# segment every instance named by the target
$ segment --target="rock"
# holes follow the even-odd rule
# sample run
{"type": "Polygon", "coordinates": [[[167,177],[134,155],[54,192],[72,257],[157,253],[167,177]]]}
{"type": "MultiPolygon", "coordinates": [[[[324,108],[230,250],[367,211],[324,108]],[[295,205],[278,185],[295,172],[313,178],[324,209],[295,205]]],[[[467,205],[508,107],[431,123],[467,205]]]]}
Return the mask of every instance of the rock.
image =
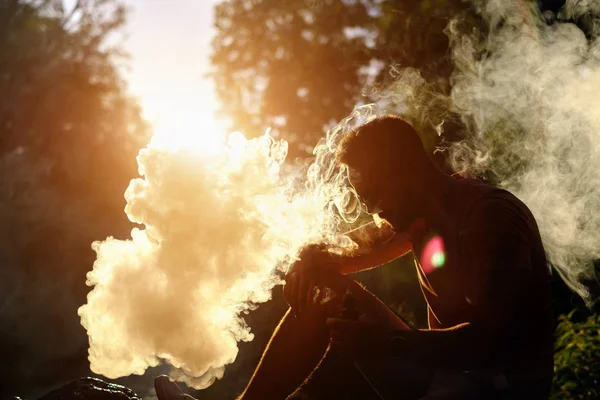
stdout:
{"type": "Polygon", "coordinates": [[[37,400],[141,400],[139,396],[130,389],[123,386],[105,382],[99,379],[88,377],[78,379],[50,392],[37,400]]]}

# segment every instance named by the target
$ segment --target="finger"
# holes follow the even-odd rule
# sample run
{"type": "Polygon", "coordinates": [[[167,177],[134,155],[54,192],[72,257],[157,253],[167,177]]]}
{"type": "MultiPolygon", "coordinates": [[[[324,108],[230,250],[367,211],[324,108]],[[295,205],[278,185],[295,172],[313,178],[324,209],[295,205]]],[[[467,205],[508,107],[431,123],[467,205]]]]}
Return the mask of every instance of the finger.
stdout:
{"type": "Polygon", "coordinates": [[[292,269],[287,273],[285,277],[284,294],[286,302],[291,305],[292,301],[293,302],[292,298],[294,294],[293,291],[293,281],[296,279],[297,275],[297,271],[296,271],[292,269]]]}
{"type": "Polygon", "coordinates": [[[304,311],[307,299],[309,295],[309,291],[310,281],[309,274],[305,272],[300,274],[298,281],[299,280],[297,296],[298,300],[298,309],[300,313],[304,311]]]}
{"type": "Polygon", "coordinates": [[[298,272],[294,272],[292,278],[290,288],[290,293],[289,302],[290,306],[295,314],[297,315],[298,313],[298,304],[297,300],[298,296],[297,297],[299,282],[299,274],[298,272]]]}
{"type": "Polygon", "coordinates": [[[293,284],[295,272],[289,272],[286,276],[284,290],[284,297],[286,301],[290,306],[291,308],[293,301],[293,284]]]}
{"type": "Polygon", "coordinates": [[[282,287],[282,293],[285,300],[289,305],[289,298],[290,286],[288,280],[286,275],[286,277],[285,282],[282,287]]]}
{"type": "Polygon", "coordinates": [[[293,279],[295,275],[298,271],[298,267],[297,263],[293,263],[288,270],[286,274],[284,280],[285,278],[286,283],[292,279],[293,279]]]}
{"type": "Polygon", "coordinates": [[[290,290],[290,286],[286,281],[281,288],[281,293],[283,294],[283,298],[287,304],[288,301],[288,298],[290,290]]]}
{"type": "Polygon", "coordinates": [[[311,302],[316,302],[319,296],[315,294],[316,281],[312,278],[309,283],[307,292],[303,302],[306,308],[309,304],[311,302]]]}
{"type": "Polygon", "coordinates": [[[284,282],[283,288],[282,288],[285,301],[289,304],[290,284],[290,277],[288,273],[285,277],[284,282]]]}

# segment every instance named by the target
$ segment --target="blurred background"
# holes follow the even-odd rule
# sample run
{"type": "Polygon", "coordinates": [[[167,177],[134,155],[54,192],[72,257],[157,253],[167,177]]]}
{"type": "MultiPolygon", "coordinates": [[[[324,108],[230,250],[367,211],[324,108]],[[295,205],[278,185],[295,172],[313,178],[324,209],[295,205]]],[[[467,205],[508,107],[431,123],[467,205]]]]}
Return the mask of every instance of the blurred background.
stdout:
{"type": "MultiPolygon", "coordinates": [[[[271,126],[273,135],[290,141],[289,163],[307,159],[324,130],[349,114],[355,105],[368,103],[394,79],[390,67],[415,67],[438,91],[449,92],[451,68],[444,28],[453,16],[477,24],[478,20],[469,3],[459,0],[228,0],[0,0],[0,397],[18,395],[32,400],[71,380],[91,374],[87,358],[87,336],[76,313],[90,288],[85,285],[85,273],[90,270],[96,256],[89,245],[110,235],[125,240],[133,227],[124,214],[124,192],[131,178],[137,177],[136,155],[155,131],[170,132],[185,130],[201,136],[207,145],[233,130],[240,130],[248,136],[258,136],[271,126]]],[[[598,315],[589,310],[558,280],[554,281],[554,304],[564,352],[557,353],[557,390],[566,398],[596,398],[599,375],[600,352],[598,315]]],[[[247,317],[257,339],[243,344],[237,362],[227,368],[225,377],[206,390],[192,393],[200,399],[232,399],[245,385],[269,336],[286,307],[277,287],[272,300],[247,317]]],[[[378,270],[360,274],[359,279],[417,327],[425,324],[425,307],[408,258],[378,270]],[[397,303],[400,292],[407,301],[397,303]]],[[[159,367],[143,376],[117,380],[144,395],[149,395],[153,376],[165,371],[159,367]]],[[[538,1],[550,23],[565,1],[538,1]]],[[[448,125],[447,140],[460,138],[459,129],[448,125]]],[[[575,21],[585,31],[586,18],[575,21]]]]}

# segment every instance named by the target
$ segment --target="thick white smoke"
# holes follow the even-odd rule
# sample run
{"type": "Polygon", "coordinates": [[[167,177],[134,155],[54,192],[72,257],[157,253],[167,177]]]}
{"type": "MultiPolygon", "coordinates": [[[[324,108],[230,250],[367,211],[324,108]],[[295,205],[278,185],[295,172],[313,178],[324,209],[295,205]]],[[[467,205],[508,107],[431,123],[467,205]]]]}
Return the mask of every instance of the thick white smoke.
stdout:
{"type": "Polygon", "coordinates": [[[592,260],[600,258],[600,95],[600,18],[600,1],[569,1],[559,17],[588,17],[589,39],[575,24],[556,22],[549,27],[533,2],[513,0],[489,0],[477,2],[479,10],[490,26],[490,34],[467,36],[461,34],[451,25],[448,30],[452,45],[456,71],[453,77],[452,104],[467,126],[467,140],[449,148],[451,158],[457,169],[477,174],[485,172],[494,176],[501,184],[520,198],[530,207],[538,222],[549,260],[570,286],[589,302],[593,301],[582,281],[594,277],[592,260]]]}
{"type": "Polygon", "coordinates": [[[237,342],[251,340],[252,335],[240,315],[257,304],[269,300],[273,286],[279,281],[277,270],[285,271],[302,247],[309,243],[327,241],[343,246],[352,246],[351,240],[336,234],[341,219],[336,204],[345,210],[356,201],[338,185],[344,181],[343,171],[321,171],[317,165],[310,168],[313,182],[330,173],[338,177],[328,184],[303,186],[299,189],[291,186],[292,181],[281,173],[280,168],[287,151],[286,142],[274,140],[268,135],[248,141],[240,134],[232,134],[227,145],[209,153],[199,152],[198,148],[165,146],[156,139],[138,155],[139,171],[143,178],[132,181],[126,193],[126,212],[131,221],[145,225],[140,229],[133,229],[131,240],[109,239],[92,244],[98,256],[93,269],[88,275],[88,284],[95,286],[79,312],[90,341],[89,357],[92,371],[111,378],[140,373],[164,360],[173,366],[172,376],[197,388],[204,388],[223,375],[224,366],[234,361],[238,351],[237,342]]]}

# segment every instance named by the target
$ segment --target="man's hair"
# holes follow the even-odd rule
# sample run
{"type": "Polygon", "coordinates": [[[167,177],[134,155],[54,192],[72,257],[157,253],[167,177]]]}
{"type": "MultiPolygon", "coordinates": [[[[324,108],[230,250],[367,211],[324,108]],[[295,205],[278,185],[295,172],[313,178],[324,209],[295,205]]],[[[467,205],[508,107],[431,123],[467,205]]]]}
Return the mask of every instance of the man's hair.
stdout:
{"type": "MultiPolygon", "coordinates": [[[[411,173],[419,174],[428,173],[434,166],[424,149],[423,144],[418,134],[411,125],[398,116],[387,115],[378,117],[368,122],[347,134],[341,142],[336,155],[337,161],[355,169],[361,174],[367,172],[377,175],[386,175],[390,172],[399,173],[398,169],[404,170],[409,169],[411,173]]],[[[374,175],[369,178],[376,178],[374,175]]]]}

